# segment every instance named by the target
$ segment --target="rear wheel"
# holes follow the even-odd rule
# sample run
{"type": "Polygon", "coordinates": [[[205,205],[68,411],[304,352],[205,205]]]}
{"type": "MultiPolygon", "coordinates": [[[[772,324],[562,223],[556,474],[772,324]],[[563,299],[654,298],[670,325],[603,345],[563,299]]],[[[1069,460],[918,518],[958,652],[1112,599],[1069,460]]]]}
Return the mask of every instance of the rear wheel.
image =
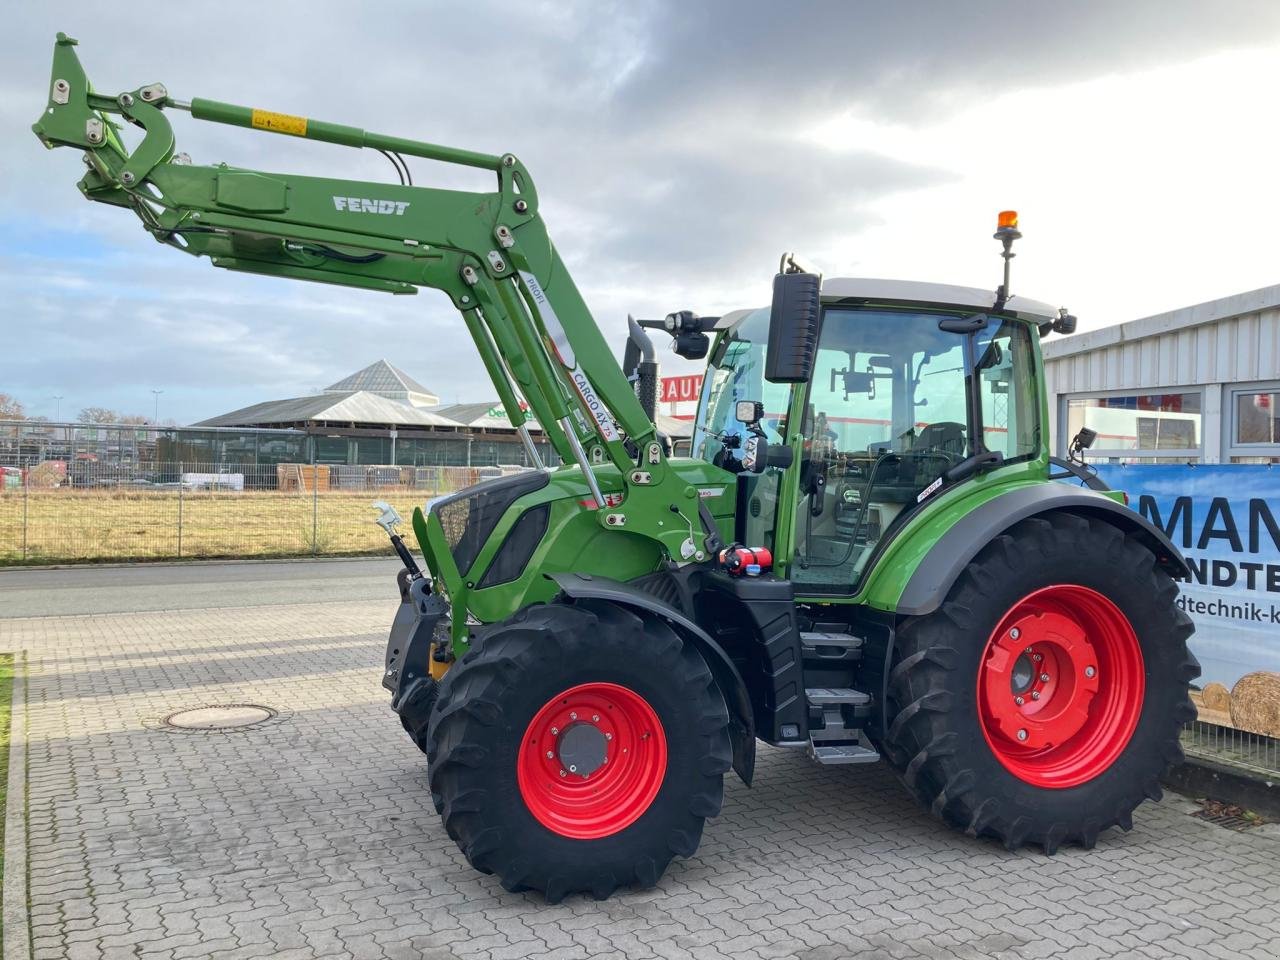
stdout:
{"type": "Polygon", "coordinates": [[[969,834],[995,837],[1011,849],[1030,842],[1051,853],[1064,841],[1091,847],[1101,831],[1115,825],[1130,829],[1132,812],[1145,798],[1160,799],[1159,775],[1183,756],[1178,740],[1181,725],[1195,716],[1187,691],[1200,668],[1185,646],[1193,625],[1174,602],[1178,589],[1147,548],[1107,523],[1067,514],[1025,520],[994,541],[968,565],[937,612],[905,622],[900,631],[890,678],[886,751],[911,792],[938,817],[969,834]]]}
{"type": "Polygon", "coordinates": [[[655,884],[675,855],[691,856],[699,842],[704,821],[721,810],[723,775],[732,765],[726,702],[701,656],[664,623],[606,603],[534,606],[487,630],[442,681],[427,740],[431,789],[447,831],[477,870],[497,874],[507,890],[536,889],[553,902],[580,891],[604,899],[619,886],[655,884]]]}

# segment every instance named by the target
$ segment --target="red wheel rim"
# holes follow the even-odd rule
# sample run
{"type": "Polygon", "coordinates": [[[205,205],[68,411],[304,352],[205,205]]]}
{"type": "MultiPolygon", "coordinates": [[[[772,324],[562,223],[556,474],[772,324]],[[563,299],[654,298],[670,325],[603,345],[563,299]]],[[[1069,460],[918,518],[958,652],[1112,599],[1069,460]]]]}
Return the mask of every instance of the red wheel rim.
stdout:
{"type": "Polygon", "coordinates": [[[1000,621],[986,646],[978,673],[979,718],[986,741],[1001,764],[1021,780],[1039,787],[1061,789],[1083,784],[1106,771],[1126,747],[1136,727],[1143,703],[1145,684],[1144,662],[1133,626],[1115,604],[1096,591],[1077,585],[1055,585],[1033,592],[1014,605],[1000,621]]]}
{"type": "Polygon", "coordinates": [[[588,683],[572,687],[548,701],[531,720],[522,739],[517,765],[517,782],[526,807],[541,824],[559,835],[577,839],[594,839],[612,835],[631,825],[648,809],[662,785],[667,765],[667,743],[659,718],[648,702],[634,691],[613,683],[588,683]]]}

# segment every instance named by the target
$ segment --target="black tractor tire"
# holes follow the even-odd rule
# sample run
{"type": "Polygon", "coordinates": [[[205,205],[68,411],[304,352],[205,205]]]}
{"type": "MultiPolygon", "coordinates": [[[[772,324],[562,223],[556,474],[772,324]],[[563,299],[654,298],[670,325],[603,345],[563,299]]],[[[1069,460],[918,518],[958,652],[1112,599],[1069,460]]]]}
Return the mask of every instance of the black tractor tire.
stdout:
{"type": "Polygon", "coordinates": [[[430,715],[437,700],[439,685],[435,680],[426,679],[401,706],[399,716],[402,727],[422,753],[427,754],[427,738],[430,715]]]}
{"type": "MultiPolygon", "coordinates": [[[[698,848],[705,819],[718,815],[723,800],[723,774],[732,767],[729,718],[725,700],[700,653],[664,622],[603,601],[557,603],[528,607],[502,623],[482,629],[471,649],[445,674],[427,736],[431,793],[447,830],[475,869],[497,876],[508,891],[536,890],[553,903],[580,891],[602,901],[622,886],[653,887],[675,856],[691,856],[698,848]],[[666,763],[657,792],[636,819],[609,835],[582,840],[550,828],[538,819],[522,793],[517,770],[526,733],[558,698],[584,685],[615,685],[642,699],[656,716],[665,735],[666,763]]],[[[532,755],[541,757],[545,740],[532,755]]]]}
{"type": "Polygon", "coordinates": [[[1201,669],[1185,643],[1194,629],[1188,616],[1174,604],[1178,587],[1141,542],[1102,520],[1061,512],[1022,521],[991,542],[966,566],[937,612],[908,619],[900,626],[888,683],[887,730],[882,747],[909,791],[927,809],[948,824],[971,835],[995,838],[1011,850],[1035,844],[1051,855],[1064,842],[1092,849],[1100,833],[1114,825],[1131,830],[1133,810],[1145,799],[1161,799],[1160,775],[1184,758],[1178,737],[1183,724],[1196,716],[1187,691],[1201,669]],[[1118,608],[1136,635],[1144,678],[1141,706],[1127,743],[1116,737],[1114,759],[1084,770],[1085,782],[1050,785],[1013,774],[1000,759],[993,744],[1008,752],[997,728],[989,740],[979,687],[981,670],[997,628],[1014,638],[1005,618],[1026,597],[1045,588],[1062,590],[1064,585],[1092,590],[1118,608]]]}

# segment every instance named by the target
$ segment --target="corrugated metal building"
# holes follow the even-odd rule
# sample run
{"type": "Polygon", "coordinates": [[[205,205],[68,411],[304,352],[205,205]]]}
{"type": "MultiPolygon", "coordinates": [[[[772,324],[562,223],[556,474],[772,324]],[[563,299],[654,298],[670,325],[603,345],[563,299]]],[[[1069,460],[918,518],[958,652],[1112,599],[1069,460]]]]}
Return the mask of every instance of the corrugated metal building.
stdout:
{"type": "Polygon", "coordinates": [[[1062,456],[1070,439],[1082,425],[1098,430],[1099,436],[1090,454],[1091,460],[1124,462],[1280,463],[1280,285],[1276,285],[1045,343],[1044,350],[1053,450],[1062,456]]]}

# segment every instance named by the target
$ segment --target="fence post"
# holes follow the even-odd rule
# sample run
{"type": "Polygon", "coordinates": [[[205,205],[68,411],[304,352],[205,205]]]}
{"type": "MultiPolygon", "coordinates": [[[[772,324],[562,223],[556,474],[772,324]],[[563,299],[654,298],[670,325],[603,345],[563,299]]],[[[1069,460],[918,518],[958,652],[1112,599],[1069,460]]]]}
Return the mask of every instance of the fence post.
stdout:
{"type": "Polygon", "coordinates": [[[25,561],[28,555],[28,529],[29,525],[28,514],[29,484],[29,478],[30,468],[28,467],[23,469],[22,477],[23,479],[23,534],[22,559],[25,561]]]}
{"type": "Polygon", "coordinates": [[[180,560],[182,556],[183,524],[184,484],[183,479],[184,465],[182,461],[179,462],[178,477],[179,488],[178,505],[177,544],[177,555],[180,560]]]}
{"type": "Polygon", "coordinates": [[[313,540],[312,547],[313,557],[318,555],[318,472],[316,464],[315,452],[313,447],[311,460],[312,472],[313,512],[313,540]]]}

